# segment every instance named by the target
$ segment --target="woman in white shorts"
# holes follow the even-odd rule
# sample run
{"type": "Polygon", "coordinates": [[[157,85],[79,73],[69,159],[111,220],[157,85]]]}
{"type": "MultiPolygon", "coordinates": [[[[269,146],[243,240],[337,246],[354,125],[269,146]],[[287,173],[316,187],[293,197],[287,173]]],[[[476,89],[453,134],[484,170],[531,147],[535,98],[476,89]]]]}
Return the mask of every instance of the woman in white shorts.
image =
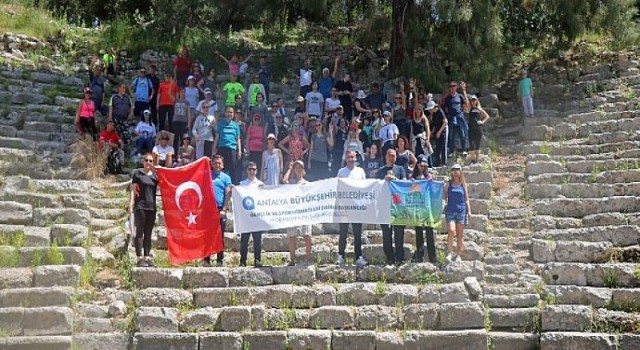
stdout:
{"type": "MultiPolygon", "coordinates": [[[[289,266],[295,266],[295,252],[297,248],[297,237],[300,236],[304,237],[306,252],[306,263],[312,263],[311,252],[311,225],[301,225],[287,228],[288,245],[289,249],[290,259],[289,266]]],[[[309,182],[303,177],[305,176],[304,163],[300,160],[289,163],[289,167],[282,181],[286,184],[303,184],[309,182]]]]}

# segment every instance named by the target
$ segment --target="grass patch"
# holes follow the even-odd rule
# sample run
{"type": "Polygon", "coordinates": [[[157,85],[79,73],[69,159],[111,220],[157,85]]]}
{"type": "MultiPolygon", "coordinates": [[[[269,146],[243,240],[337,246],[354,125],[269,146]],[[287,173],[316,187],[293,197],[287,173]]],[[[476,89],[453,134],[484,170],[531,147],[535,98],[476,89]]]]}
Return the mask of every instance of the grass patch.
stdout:
{"type": "Polygon", "coordinates": [[[64,264],[64,257],[58,246],[56,242],[54,241],[49,248],[46,255],[47,257],[48,264],[53,265],[60,265],[64,264]]]}
{"type": "MultiPolygon", "coordinates": [[[[437,272],[430,273],[424,272],[417,277],[416,282],[423,285],[430,284],[435,284],[437,285],[442,283],[443,282],[441,277],[439,276],[437,272]]],[[[443,260],[446,260],[446,257],[443,257],[443,260]]]]}
{"type": "Polygon", "coordinates": [[[79,285],[81,288],[88,289],[93,287],[98,267],[96,262],[90,257],[87,257],[84,264],[81,267],[79,275],[79,285]]]}
{"type": "Polygon", "coordinates": [[[122,287],[127,290],[131,290],[135,289],[135,286],[132,275],[132,271],[133,265],[130,260],[128,254],[125,253],[119,257],[116,261],[116,268],[117,272],[121,278],[122,282],[122,287]]]}
{"type": "Polygon", "coordinates": [[[47,11],[34,8],[31,5],[27,6],[20,1],[4,1],[0,6],[0,32],[9,32],[25,34],[43,40],[50,36],[54,36],[58,34],[65,25],[61,20],[55,20],[47,11]]]}

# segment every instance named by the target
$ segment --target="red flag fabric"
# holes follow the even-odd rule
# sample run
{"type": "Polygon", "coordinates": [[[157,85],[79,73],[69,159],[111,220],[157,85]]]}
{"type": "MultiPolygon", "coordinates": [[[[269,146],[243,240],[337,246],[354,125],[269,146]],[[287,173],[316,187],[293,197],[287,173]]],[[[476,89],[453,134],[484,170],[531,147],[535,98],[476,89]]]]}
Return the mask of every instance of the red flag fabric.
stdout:
{"type": "Polygon", "coordinates": [[[223,250],[222,231],[220,224],[220,218],[214,195],[209,158],[205,157],[195,162],[182,167],[174,168],[158,168],[157,170],[164,212],[170,263],[179,264],[203,258],[223,250]]]}

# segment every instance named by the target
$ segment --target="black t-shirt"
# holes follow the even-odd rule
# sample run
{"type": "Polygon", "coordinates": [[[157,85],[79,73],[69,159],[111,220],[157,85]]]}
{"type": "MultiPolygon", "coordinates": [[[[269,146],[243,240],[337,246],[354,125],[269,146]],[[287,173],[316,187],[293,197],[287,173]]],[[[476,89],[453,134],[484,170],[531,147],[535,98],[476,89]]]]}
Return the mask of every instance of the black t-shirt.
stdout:
{"type": "Polygon", "coordinates": [[[435,133],[437,133],[440,129],[444,123],[446,117],[442,109],[438,107],[438,110],[434,113],[433,114],[431,120],[432,133],[435,138],[435,133]]]}
{"type": "Polygon", "coordinates": [[[480,110],[476,108],[474,108],[470,110],[469,115],[469,121],[468,126],[469,130],[478,131],[482,129],[482,125],[478,125],[478,121],[480,121],[484,118],[482,118],[480,110]]]}
{"type": "Polygon", "coordinates": [[[139,195],[134,198],[134,209],[156,210],[156,195],[158,183],[158,177],[154,172],[150,175],[145,174],[142,169],[139,169],[134,172],[131,183],[138,184],[139,190],[139,195]]]}
{"type": "Polygon", "coordinates": [[[394,176],[399,180],[403,180],[407,178],[405,170],[402,166],[399,166],[394,164],[392,167],[384,166],[380,167],[377,172],[377,175],[376,173],[378,179],[384,179],[389,172],[390,170],[394,176]]]}
{"type": "MultiPolygon", "coordinates": [[[[350,120],[352,113],[352,97],[349,93],[344,95],[340,95],[339,98],[341,105],[343,106],[346,118],[350,120]]],[[[353,92],[353,87],[351,82],[346,82],[343,80],[339,80],[341,81],[336,82],[335,87],[338,92],[342,91],[346,91],[353,92]]]]}
{"type": "Polygon", "coordinates": [[[366,158],[364,161],[364,165],[363,167],[368,178],[372,178],[371,177],[370,175],[372,171],[377,172],[377,171],[382,165],[382,159],[380,158],[370,159],[372,158],[366,158]]]}

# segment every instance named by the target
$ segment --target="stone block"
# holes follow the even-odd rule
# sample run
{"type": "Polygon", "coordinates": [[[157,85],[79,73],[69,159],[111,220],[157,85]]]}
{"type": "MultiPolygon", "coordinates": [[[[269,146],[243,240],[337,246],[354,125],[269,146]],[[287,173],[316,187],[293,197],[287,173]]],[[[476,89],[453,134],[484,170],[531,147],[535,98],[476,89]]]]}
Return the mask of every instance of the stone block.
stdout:
{"type": "Polygon", "coordinates": [[[333,333],[331,346],[332,350],[350,350],[358,348],[361,349],[374,349],[376,344],[376,335],[374,331],[334,331],[333,333]]]}
{"type": "Polygon", "coordinates": [[[240,304],[246,304],[251,302],[251,296],[247,287],[231,287],[227,288],[206,288],[193,290],[195,307],[204,307],[211,306],[209,307],[219,308],[227,306],[232,306],[240,304]]]}
{"type": "Polygon", "coordinates": [[[332,332],[327,330],[319,330],[297,329],[290,329],[287,334],[287,344],[291,350],[323,350],[331,348],[332,332]]]}
{"type": "Polygon", "coordinates": [[[508,330],[516,332],[527,331],[534,331],[537,309],[538,308],[496,308],[489,310],[489,315],[492,325],[492,329],[501,330],[508,330]]]}
{"type": "MultiPolygon", "coordinates": [[[[23,266],[31,266],[36,259],[34,256],[38,255],[42,263],[50,263],[49,255],[51,251],[49,248],[37,247],[24,247],[20,249],[20,264],[23,266]]],[[[79,247],[58,247],[57,250],[62,256],[62,261],[64,264],[75,265],[83,265],[86,258],[86,249],[79,247]]]]}
{"type": "Polygon", "coordinates": [[[415,303],[418,301],[418,290],[415,286],[408,284],[390,284],[385,287],[384,292],[380,298],[380,303],[387,306],[395,307],[399,307],[415,303]]]}
{"type": "Polygon", "coordinates": [[[258,332],[252,332],[244,333],[243,336],[244,347],[254,350],[261,350],[284,349],[286,345],[287,337],[286,332],[282,331],[262,331],[258,332]]]}
{"type": "Polygon", "coordinates": [[[379,296],[376,292],[376,284],[372,283],[355,283],[351,284],[341,285],[339,289],[336,293],[336,300],[337,304],[342,305],[357,306],[377,304],[379,296]]]}
{"type": "Polygon", "coordinates": [[[187,312],[186,314],[182,315],[182,320],[179,327],[181,332],[194,332],[213,331],[219,328],[218,320],[222,309],[216,309],[209,307],[199,309],[187,312]]]}
{"type": "Polygon", "coordinates": [[[52,287],[46,288],[24,288],[0,290],[0,307],[35,307],[58,306],[70,306],[74,292],[73,288],[67,287],[52,287]]]}
{"type": "Polygon", "coordinates": [[[72,346],[72,338],[69,336],[26,336],[22,337],[9,337],[4,339],[5,343],[0,339],[0,345],[3,345],[2,349],[5,350],[70,350],[72,346]]]}
{"type": "Polygon", "coordinates": [[[64,223],[71,223],[85,226],[89,226],[91,217],[89,211],[80,209],[70,208],[35,208],[33,212],[33,225],[38,226],[47,226],[57,222],[64,223]]]}
{"type": "Polygon", "coordinates": [[[468,293],[463,282],[458,283],[448,284],[442,285],[440,292],[440,303],[460,303],[469,302],[470,298],[468,293]]]}
{"type": "Polygon", "coordinates": [[[310,321],[313,328],[332,329],[342,329],[355,327],[355,315],[354,311],[351,307],[341,306],[324,306],[312,310],[310,321]]]}
{"type": "Polygon", "coordinates": [[[198,349],[199,343],[198,334],[182,333],[137,333],[134,335],[133,348],[135,350],[156,350],[160,349],[167,350],[189,350],[198,349]]]}
{"type": "Polygon", "coordinates": [[[630,334],[622,334],[620,335],[619,336],[619,340],[620,346],[617,350],[627,350],[640,349],[640,335],[630,334]]]}
{"type": "Polygon", "coordinates": [[[162,288],[182,288],[183,271],[182,269],[166,268],[136,268],[138,267],[132,269],[132,277],[135,283],[138,288],[149,288],[153,287],[162,288]]]}
{"type": "Polygon", "coordinates": [[[592,321],[592,310],[590,306],[576,305],[549,305],[542,309],[541,320],[541,329],[544,331],[587,331],[591,329],[592,321]]]}
{"type": "Polygon", "coordinates": [[[3,331],[3,337],[19,336],[23,336],[23,329],[24,313],[25,309],[22,307],[13,307],[11,308],[4,308],[0,309],[0,327],[3,331]]]}
{"type": "Polygon", "coordinates": [[[185,305],[190,305],[193,301],[193,296],[188,291],[180,289],[158,288],[147,288],[138,292],[138,306],[157,307],[179,307],[185,305]]]}
{"type": "Polygon", "coordinates": [[[83,303],[78,303],[75,308],[78,316],[87,317],[104,318],[108,318],[108,308],[107,306],[91,304],[83,303]]]}
{"type": "Polygon", "coordinates": [[[62,242],[68,240],[70,245],[77,246],[82,246],[86,241],[88,237],[88,227],[86,226],[74,224],[52,224],[50,232],[52,242],[54,240],[58,241],[58,245],[62,245],[62,242]]]}
{"type": "Polygon", "coordinates": [[[39,308],[28,308],[24,310],[23,333],[26,336],[62,335],[71,335],[73,326],[73,310],[65,307],[43,307],[39,308]]]}
{"type": "Polygon", "coordinates": [[[47,266],[39,266],[35,268],[34,277],[34,286],[37,287],[65,286],[69,286],[73,287],[77,285],[80,271],[80,266],[76,265],[49,265],[47,266]]]}
{"type": "Polygon", "coordinates": [[[553,294],[558,304],[575,304],[588,305],[600,308],[607,306],[612,301],[612,290],[608,288],[599,288],[575,286],[547,286],[547,292],[553,294]]]}
{"type": "Polygon", "coordinates": [[[160,333],[164,332],[169,333],[174,333],[178,332],[178,309],[174,308],[154,307],[140,307],[136,309],[136,331],[144,333],[160,333]]]}
{"type": "Polygon", "coordinates": [[[478,261],[464,261],[460,262],[453,262],[445,265],[441,273],[441,277],[447,282],[463,282],[465,278],[470,277],[475,277],[479,280],[483,280],[485,271],[484,270],[484,264],[478,261]]]}
{"type": "Polygon", "coordinates": [[[488,350],[487,335],[486,331],[482,330],[466,330],[462,331],[415,331],[407,332],[405,339],[405,350],[431,350],[454,349],[477,350],[488,350]]]}
{"type": "Polygon", "coordinates": [[[23,225],[32,225],[32,220],[33,210],[31,205],[16,202],[2,201],[0,204],[0,224],[23,225]]]}
{"type": "Polygon", "coordinates": [[[624,289],[613,289],[612,294],[612,304],[621,309],[637,309],[640,305],[640,289],[634,289],[626,288],[624,289]]]}
{"type": "Polygon", "coordinates": [[[540,299],[539,295],[531,293],[531,294],[498,295],[489,294],[485,294],[484,298],[484,302],[490,307],[497,308],[506,308],[529,307],[536,306],[540,299]]]}
{"type": "Polygon", "coordinates": [[[592,350],[616,350],[616,342],[615,335],[596,333],[561,332],[560,332],[546,332],[541,335],[540,342],[540,346],[541,350],[565,350],[569,349],[592,350]]]}
{"type": "Polygon", "coordinates": [[[540,346],[539,335],[535,334],[528,334],[504,332],[491,332],[489,335],[494,350],[539,350],[540,346]]]}
{"type": "Polygon", "coordinates": [[[356,307],[356,313],[355,321],[357,329],[370,330],[390,330],[396,328],[398,321],[397,308],[378,305],[367,305],[367,306],[356,307]]]}
{"type": "Polygon", "coordinates": [[[569,262],[582,262],[587,263],[591,262],[595,263],[608,261],[612,252],[613,243],[609,242],[592,242],[570,241],[557,241],[556,246],[555,255],[556,261],[569,262]]]}
{"type": "MultiPolygon", "coordinates": [[[[3,268],[0,277],[0,292],[1,294],[3,289],[32,287],[33,278],[33,273],[31,268],[3,268]]],[[[2,305],[1,298],[0,299],[0,306],[2,305]]]]}
{"type": "Polygon", "coordinates": [[[102,334],[77,334],[73,336],[73,346],[83,350],[102,350],[106,349],[113,350],[129,350],[130,335],[117,333],[104,333],[102,334]]]}
{"type": "Polygon", "coordinates": [[[222,331],[236,331],[251,330],[251,308],[242,306],[231,306],[222,308],[220,315],[220,323],[222,331]]]}
{"type": "Polygon", "coordinates": [[[442,304],[440,307],[440,329],[465,329],[484,328],[484,309],[480,303],[475,302],[473,303],[458,303],[442,304]]]}
{"type": "Polygon", "coordinates": [[[315,267],[312,265],[299,265],[295,266],[277,266],[271,267],[271,272],[273,279],[273,283],[278,284],[312,285],[316,280],[316,276],[315,267]]]}
{"type": "Polygon", "coordinates": [[[112,324],[110,319],[106,318],[96,318],[76,317],[74,321],[74,333],[110,333],[114,331],[112,324]]]}
{"type": "Polygon", "coordinates": [[[319,284],[314,286],[316,297],[316,306],[331,306],[337,304],[337,293],[335,288],[330,285],[325,285],[319,284]]]}
{"type": "Polygon", "coordinates": [[[214,269],[202,267],[189,267],[184,270],[183,278],[184,288],[202,288],[206,287],[217,288],[229,287],[229,268],[218,268],[214,269]]]}
{"type": "Polygon", "coordinates": [[[200,349],[214,349],[237,350],[243,350],[243,342],[241,333],[229,332],[206,332],[204,333],[200,333],[200,349]]]}
{"type": "Polygon", "coordinates": [[[393,332],[376,332],[376,343],[375,350],[404,350],[404,341],[401,335],[397,333],[393,332]]]}
{"type": "Polygon", "coordinates": [[[438,326],[438,311],[440,307],[438,304],[433,303],[431,304],[416,304],[405,306],[402,310],[402,320],[404,323],[404,327],[408,329],[436,329],[438,326]]]}
{"type": "Polygon", "coordinates": [[[231,269],[229,276],[229,287],[254,286],[258,286],[271,285],[274,283],[271,274],[271,269],[267,267],[263,268],[243,268],[231,269]]]}
{"type": "Polygon", "coordinates": [[[434,285],[425,285],[420,291],[418,295],[418,299],[419,303],[426,304],[433,303],[440,304],[441,296],[439,290],[439,288],[434,285]]]}

